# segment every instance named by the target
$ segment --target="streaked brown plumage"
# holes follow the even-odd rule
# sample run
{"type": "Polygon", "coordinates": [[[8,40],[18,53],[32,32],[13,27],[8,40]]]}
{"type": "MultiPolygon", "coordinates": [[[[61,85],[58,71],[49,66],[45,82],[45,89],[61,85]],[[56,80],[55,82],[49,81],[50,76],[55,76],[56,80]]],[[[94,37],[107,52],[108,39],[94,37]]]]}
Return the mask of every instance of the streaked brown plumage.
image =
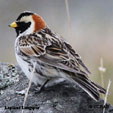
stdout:
{"type": "MultiPolygon", "coordinates": [[[[69,80],[69,81],[77,84],[89,94],[93,99],[98,100],[99,98],[99,93],[105,93],[105,89],[97,85],[90,80],[88,76],[88,73],[90,73],[88,69],[84,64],[79,56],[70,45],[65,41],[58,35],[50,30],[47,26],[44,21],[39,15],[29,12],[23,12],[18,18],[16,22],[17,26],[15,27],[17,34],[17,38],[15,42],[15,51],[17,60],[19,64],[23,71],[30,80],[30,74],[33,69],[34,64],[36,63],[35,71],[33,81],[36,85],[37,84],[43,85],[47,80],[49,84],[49,82],[55,80],[53,79],[63,78],[69,80]]],[[[12,24],[11,27],[13,27],[12,24]]]]}

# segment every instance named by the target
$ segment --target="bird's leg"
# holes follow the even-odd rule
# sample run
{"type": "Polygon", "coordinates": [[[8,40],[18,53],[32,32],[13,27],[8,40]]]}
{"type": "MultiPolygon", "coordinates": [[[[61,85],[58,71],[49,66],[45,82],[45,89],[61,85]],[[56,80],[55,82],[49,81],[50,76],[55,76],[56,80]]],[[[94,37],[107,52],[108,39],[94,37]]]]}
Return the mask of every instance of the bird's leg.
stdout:
{"type": "Polygon", "coordinates": [[[64,78],[56,78],[58,77],[50,79],[46,85],[45,84],[45,89],[47,87],[51,87],[56,85],[59,84],[63,83],[65,80],[64,78]]]}
{"type": "Polygon", "coordinates": [[[47,79],[43,84],[43,86],[42,84],[38,90],[36,89],[35,88],[36,92],[36,93],[40,93],[44,88],[44,87],[48,82],[50,79],[47,79]]]}
{"type": "MultiPolygon", "coordinates": [[[[27,91],[28,88],[24,88],[26,89],[23,89],[19,91],[15,91],[16,94],[21,95],[25,95],[27,91]]],[[[30,88],[29,91],[32,91],[36,89],[35,87],[36,87],[34,83],[32,83],[30,88]]]]}
{"type": "MultiPolygon", "coordinates": [[[[30,84],[33,86],[30,87],[30,91],[35,91],[35,93],[40,93],[44,88],[45,86],[46,88],[49,87],[56,85],[56,84],[64,82],[66,80],[63,78],[54,78],[52,79],[47,79],[41,86],[39,85],[35,85],[34,83],[30,84]],[[37,89],[37,87],[38,87],[38,88],[37,89]]],[[[16,91],[16,93],[21,95],[25,95],[25,94],[27,90],[27,89],[27,88],[20,91],[16,91]]]]}
{"type": "MultiPolygon", "coordinates": [[[[50,79],[48,79],[42,84],[44,85],[39,86],[38,84],[37,86],[34,84],[33,83],[31,88],[30,86],[30,91],[35,91],[35,93],[39,93],[43,90],[45,85],[47,84],[50,79]],[[37,89],[37,87],[38,87],[38,88],[37,89]]],[[[16,91],[16,94],[23,95],[25,95],[27,91],[27,88],[24,89],[20,91],[16,91]]]]}

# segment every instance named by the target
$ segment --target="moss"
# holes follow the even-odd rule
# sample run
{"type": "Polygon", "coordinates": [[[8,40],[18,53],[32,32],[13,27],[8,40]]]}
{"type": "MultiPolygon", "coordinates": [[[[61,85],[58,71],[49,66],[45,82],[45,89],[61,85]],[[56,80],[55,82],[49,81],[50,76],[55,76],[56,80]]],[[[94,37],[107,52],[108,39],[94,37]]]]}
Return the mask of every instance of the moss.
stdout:
{"type": "Polygon", "coordinates": [[[19,75],[15,66],[11,64],[0,64],[0,90],[5,88],[10,85],[15,83],[15,82],[19,81],[19,75]]]}

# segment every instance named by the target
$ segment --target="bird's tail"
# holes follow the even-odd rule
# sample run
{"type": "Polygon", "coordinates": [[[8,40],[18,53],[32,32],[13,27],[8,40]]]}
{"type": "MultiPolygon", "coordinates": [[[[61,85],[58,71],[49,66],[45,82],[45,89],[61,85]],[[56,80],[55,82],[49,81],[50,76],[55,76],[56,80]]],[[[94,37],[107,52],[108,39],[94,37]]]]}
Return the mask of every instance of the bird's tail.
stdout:
{"type": "Polygon", "coordinates": [[[105,94],[106,92],[106,90],[100,86],[96,84],[90,80],[89,79],[88,77],[82,74],[79,74],[75,75],[77,74],[72,74],[71,77],[73,82],[76,82],[82,89],[86,91],[86,93],[88,93],[94,100],[98,101],[100,97],[100,93],[101,93],[105,94]]]}

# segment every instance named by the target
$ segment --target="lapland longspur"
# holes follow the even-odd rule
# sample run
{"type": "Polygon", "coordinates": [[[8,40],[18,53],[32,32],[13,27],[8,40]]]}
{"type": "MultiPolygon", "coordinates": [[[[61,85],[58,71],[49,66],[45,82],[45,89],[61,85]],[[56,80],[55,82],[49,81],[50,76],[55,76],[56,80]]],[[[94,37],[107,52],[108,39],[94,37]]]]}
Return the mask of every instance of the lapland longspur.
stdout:
{"type": "Polygon", "coordinates": [[[91,96],[94,100],[98,100],[101,92],[105,94],[105,89],[91,81],[88,76],[88,73],[90,73],[88,69],[84,64],[79,56],[74,50],[70,44],[69,44],[65,41],[58,35],[52,31],[51,30],[46,24],[42,17],[35,13],[34,13],[27,11],[23,11],[19,16],[16,20],[16,21],[9,25],[10,27],[15,28],[17,35],[17,37],[15,43],[15,52],[17,61],[20,66],[27,77],[28,77],[29,80],[35,63],[35,68],[34,75],[32,81],[33,83],[38,84],[42,86],[46,83],[48,84],[50,82],[58,79],[63,78],[69,81],[78,85],[91,96]]]}

